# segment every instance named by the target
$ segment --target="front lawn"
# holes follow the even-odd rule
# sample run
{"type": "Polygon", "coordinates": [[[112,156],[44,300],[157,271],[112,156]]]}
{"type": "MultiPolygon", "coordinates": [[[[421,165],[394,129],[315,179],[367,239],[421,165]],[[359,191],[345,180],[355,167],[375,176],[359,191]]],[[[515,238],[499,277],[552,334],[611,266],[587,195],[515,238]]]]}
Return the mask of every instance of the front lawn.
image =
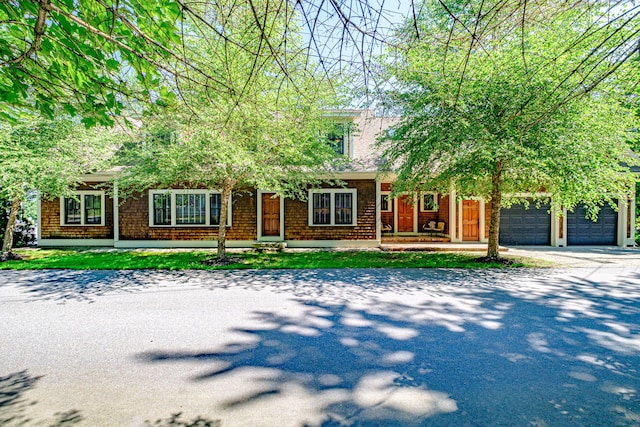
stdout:
{"type": "MultiPolygon", "coordinates": [[[[0,263],[0,269],[85,269],[100,270],[159,269],[177,270],[190,269],[290,269],[323,268],[496,268],[505,268],[504,264],[477,261],[482,253],[410,252],[349,251],[289,251],[277,253],[261,253],[253,252],[229,253],[240,262],[222,266],[206,266],[201,262],[215,257],[215,250],[131,250],[71,248],[69,249],[18,249],[14,252],[24,259],[0,263]]],[[[508,267],[541,267],[540,262],[529,259],[514,259],[508,267]]]]}

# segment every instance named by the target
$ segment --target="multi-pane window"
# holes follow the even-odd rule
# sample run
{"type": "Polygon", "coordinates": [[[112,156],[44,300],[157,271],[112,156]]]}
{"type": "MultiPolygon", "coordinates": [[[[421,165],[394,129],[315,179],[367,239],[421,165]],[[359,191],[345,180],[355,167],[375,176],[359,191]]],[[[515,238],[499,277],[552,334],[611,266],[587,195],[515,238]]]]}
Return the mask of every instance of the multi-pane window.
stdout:
{"type": "Polygon", "coordinates": [[[210,194],[210,225],[220,225],[220,215],[222,204],[221,198],[221,194],[217,194],[213,193],[215,194],[210,194]]]}
{"type": "Polygon", "coordinates": [[[176,225],[202,225],[206,224],[206,193],[198,193],[194,194],[175,194],[176,212],[176,225]]]}
{"type": "Polygon", "coordinates": [[[64,213],[63,211],[64,224],[68,225],[77,224],[77,225],[81,224],[81,218],[82,220],[81,211],[81,200],[75,198],[65,197],[64,200],[64,213]]]}
{"type": "Polygon", "coordinates": [[[313,193],[313,224],[318,225],[331,225],[331,193],[313,193]]]}
{"type": "Polygon", "coordinates": [[[343,225],[345,224],[349,225],[352,224],[353,213],[352,204],[352,193],[335,193],[335,223],[343,225]]]}
{"type": "Polygon", "coordinates": [[[104,217],[105,213],[104,198],[105,196],[103,191],[86,190],[88,191],[79,191],[72,197],[62,197],[60,205],[61,207],[61,225],[99,226],[104,225],[104,217]]]}
{"type": "Polygon", "coordinates": [[[171,225],[171,194],[154,194],[152,198],[153,200],[153,216],[152,225],[171,225]]]}
{"type": "Polygon", "coordinates": [[[327,135],[327,139],[328,143],[338,155],[343,155],[347,154],[347,143],[346,143],[348,136],[347,128],[346,124],[342,123],[338,123],[333,125],[327,135]]]}
{"type": "Polygon", "coordinates": [[[436,193],[425,193],[422,197],[421,210],[425,212],[434,212],[438,210],[438,201],[436,193]]]}
{"type": "MultiPolygon", "coordinates": [[[[220,214],[222,206],[220,193],[215,191],[201,190],[150,190],[150,226],[218,226],[220,223],[220,214]]],[[[227,225],[230,226],[231,214],[231,204],[229,204],[229,209],[227,213],[227,225]]]]}
{"type": "Polygon", "coordinates": [[[390,212],[392,211],[392,207],[391,200],[389,194],[381,194],[380,199],[380,210],[383,212],[390,212]]]}
{"type": "Polygon", "coordinates": [[[89,224],[96,225],[102,223],[102,196],[98,194],[88,194],[84,196],[84,223],[89,224]]]}
{"type": "Polygon", "coordinates": [[[356,198],[357,190],[353,189],[323,189],[321,190],[310,190],[309,205],[309,226],[315,226],[330,225],[351,226],[356,225],[356,198]]]}

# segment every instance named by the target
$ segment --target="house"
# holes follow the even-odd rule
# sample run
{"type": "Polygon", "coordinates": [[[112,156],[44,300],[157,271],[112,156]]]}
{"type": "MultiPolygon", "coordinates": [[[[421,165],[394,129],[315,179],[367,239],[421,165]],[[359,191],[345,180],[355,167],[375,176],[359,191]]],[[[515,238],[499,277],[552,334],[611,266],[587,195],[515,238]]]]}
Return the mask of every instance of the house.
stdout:
{"type": "MultiPolygon", "coordinates": [[[[446,194],[433,193],[409,194],[391,199],[393,176],[379,174],[373,142],[392,124],[394,119],[376,116],[372,110],[345,110],[335,114],[336,121],[356,126],[342,126],[330,136],[331,143],[337,151],[353,160],[354,168],[336,175],[346,183],[345,187],[309,188],[306,201],[277,197],[266,188],[234,194],[228,214],[227,247],[250,247],[259,242],[284,242],[289,247],[378,247],[383,240],[405,238],[457,242],[487,242],[491,205],[480,198],[459,199],[453,190],[446,194]]],[[[121,248],[170,247],[216,247],[220,214],[220,194],[215,191],[190,188],[156,188],[147,190],[136,197],[121,201],[116,187],[111,197],[101,186],[112,178],[112,173],[97,173],[84,177],[85,185],[77,188],[77,198],[40,199],[38,203],[38,241],[40,246],[104,246],[121,248]]],[[[619,201],[617,212],[607,206],[602,209],[596,222],[586,219],[584,209],[578,208],[573,212],[556,212],[549,205],[515,205],[501,210],[500,243],[506,245],[613,245],[626,246],[635,244],[635,198],[619,201]]]]}

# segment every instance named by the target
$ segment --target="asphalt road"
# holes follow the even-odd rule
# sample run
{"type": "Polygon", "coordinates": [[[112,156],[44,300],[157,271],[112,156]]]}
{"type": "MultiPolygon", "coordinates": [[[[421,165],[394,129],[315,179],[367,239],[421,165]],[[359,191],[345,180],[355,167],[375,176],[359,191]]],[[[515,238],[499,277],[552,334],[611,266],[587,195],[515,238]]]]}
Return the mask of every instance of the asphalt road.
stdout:
{"type": "Polygon", "coordinates": [[[0,272],[0,426],[162,426],[195,425],[254,426],[412,425],[457,426],[640,426],[640,266],[563,269],[517,270],[321,270],[253,272],[74,272],[70,271],[0,272]]]}

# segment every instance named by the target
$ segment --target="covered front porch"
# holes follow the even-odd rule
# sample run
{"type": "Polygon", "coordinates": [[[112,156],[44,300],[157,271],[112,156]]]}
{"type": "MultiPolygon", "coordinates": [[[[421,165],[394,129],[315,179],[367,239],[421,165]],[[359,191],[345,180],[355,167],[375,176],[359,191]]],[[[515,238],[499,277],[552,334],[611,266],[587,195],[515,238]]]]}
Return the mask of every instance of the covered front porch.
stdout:
{"type": "Polygon", "coordinates": [[[485,220],[487,207],[481,199],[472,199],[456,200],[456,193],[448,194],[443,194],[435,192],[404,194],[394,198],[391,197],[391,183],[381,182],[380,187],[380,235],[382,243],[407,243],[452,242],[456,243],[471,242],[486,243],[488,234],[486,229],[488,224],[485,220]]]}

